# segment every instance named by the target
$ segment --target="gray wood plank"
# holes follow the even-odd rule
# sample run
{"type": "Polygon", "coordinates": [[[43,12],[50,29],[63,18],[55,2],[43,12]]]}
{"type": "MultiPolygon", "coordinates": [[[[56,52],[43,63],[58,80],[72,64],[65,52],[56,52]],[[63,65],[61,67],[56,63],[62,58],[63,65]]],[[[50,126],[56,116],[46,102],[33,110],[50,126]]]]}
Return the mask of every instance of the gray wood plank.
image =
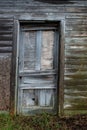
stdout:
{"type": "Polygon", "coordinates": [[[19,70],[22,70],[23,72],[24,68],[24,45],[23,40],[24,42],[23,37],[24,39],[23,35],[24,33],[20,31],[19,34],[20,32],[19,41],[19,70]]]}
{"type": "Polygon", "coordinates": [[[27,73],[23,72],[25,73],[20,72],[19,76],[31,76],[38,75],[36,76],[43,75],[56,75],[56,73],[54,72],[44,72],[46,73],[42,72],[43,73],[38,72],[34,73],[36,72],[33,73],[29,72],[31,73],[27,73]]]}
{"type": "Polygon", "coordinates": [[[41,68],[41,54],[42,48],[41,50],[42,46],[42,32],[41,31],[37,31],[36,45],[36,66],[35,70],[40,70],[41,68]]]}

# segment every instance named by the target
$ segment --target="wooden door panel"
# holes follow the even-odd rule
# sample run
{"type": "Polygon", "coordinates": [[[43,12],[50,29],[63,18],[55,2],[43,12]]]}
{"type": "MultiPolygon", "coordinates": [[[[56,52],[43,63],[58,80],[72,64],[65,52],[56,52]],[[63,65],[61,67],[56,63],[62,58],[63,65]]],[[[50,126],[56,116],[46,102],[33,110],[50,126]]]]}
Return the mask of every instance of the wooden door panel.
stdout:
{"type": "Polygon", "coordinates": [[[54,92],[55,92],[52,88],[51,90],[49,89],[42,89],[44,90],[38,89],[23,89],[22,92],[23,90],[22,95],[22,100],[21,98],[22,103],[22,107],[24,108],[35,107],[36,106],[40,108],[41,107],[54,107],[54,92]]]}
{"type": "Polygon", "coordinates": [[[22,98],[23,96],[22,103],[22,107],[27,107],[36,105],[35,104],[35,99],[34,101],[35,97],[34,90],[30,90],[26,89],[27,90],[23,90],[23,93],[22,98]]]}
{"type": "Polygon", "coordinates": [[[46,89],[44,90],[40,90],[39,104],[41,106],[46,107],[44,106],[49,107],[53,107],[54,105],[54,92],[55,91],[46,89]]]}
{"type": "Polygon", "coordinates": [[[40,83],[46,84],[47,83],[51,83],[52,84],[53,82],[53,85],[56,81],[55,76],[54,78],[54,74],[53,76],[51,75],[46,75],[48,76],[44,75],[46,76],[42,75],[44,76],[40,76],[36,75],[38,76],[26,76],[28,77],[24,76],[22,77],[21,80],[21,84],[27,84],[38,83],[42,84],[40,83]]]}

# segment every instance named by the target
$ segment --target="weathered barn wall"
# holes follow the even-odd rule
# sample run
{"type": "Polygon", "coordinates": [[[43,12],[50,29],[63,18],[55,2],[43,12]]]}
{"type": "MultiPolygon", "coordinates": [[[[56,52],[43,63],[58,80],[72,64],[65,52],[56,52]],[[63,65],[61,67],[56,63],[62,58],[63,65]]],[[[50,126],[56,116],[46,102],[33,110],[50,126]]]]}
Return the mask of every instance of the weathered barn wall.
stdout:
{"type": "Polygon", "coordinates": [[[80,1],[72,0],[70,1],[68,0],[61,3],[57,2],[57,0],[56,0],[53,2],[49,0],[25,0],[14,0],[16,1],[11,0],[5,1],[7,0],[4,0],[0,2],[0,17],[10,17],[8,16],[16,17],[16,19],[21,19],[23,18],[33,20],[56,20],[60,18],[63,18],[65,22],[65,41],[64,39],[65,45],[65,59],[64,78],[64,113],[69,112],[69,110],[73,112],[77,111],[75,110],[79,110],[79,112],[85,112],[83,111],[87,110],[87,60],[86,62],[87,54],[87,1],[85,0],[80,1]]]}
{"type": "Polygon", "coordinates": [[[12,44],[12,37],[13,29],[12,31],[13,26],[13,22],[12,19],[6,19],[2,18],[2,20],[0,17],[0,111],[8,111],[10,107],[10,75],[11,69],[10,71],[11,65],[11,60],[12,44]]]}
{"type": "Polygon", "coordinates": [[[65,77],[64,88],[65,88],[64,93],[65,91],[65,99],[64,97],[65,103],[64,104],[65,109],[70,110],[71,110],[75,113],[77,113],[76,109],[77,110],[80,111],[81,109],[84,114],[84,109],[86,112],[87,108],[87,17],[85,12],[83,16],[83,14],[79,15],[67,15],[66,18],[65,35],[65,75],[64,73],[65,77]]]}
{"type": "Polygon", "coordinates": [[[9,103],[10,99],[9,101],[10,96],[9,98],[10,94],[10,59],[11,59],[9,54],[5,53],[7,54],[0,54],[0,110],[8,110],[9,108],[9,103]]]}

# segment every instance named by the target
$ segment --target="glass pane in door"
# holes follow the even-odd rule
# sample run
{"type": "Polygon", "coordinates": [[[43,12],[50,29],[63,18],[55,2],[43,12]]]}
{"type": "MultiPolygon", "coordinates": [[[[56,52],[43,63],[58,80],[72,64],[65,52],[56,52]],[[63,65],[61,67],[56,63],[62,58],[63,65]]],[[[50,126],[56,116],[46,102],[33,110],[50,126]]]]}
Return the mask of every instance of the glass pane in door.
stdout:
{"type": "Polygon", "coordinates": [[[42,36],[42,47],[41,60],[41,68],[42,70],[46,70],[53,69],[53,56],[54,42],[54,31],[43,31],[42,36]]]}
{"type": "Polygon", "coordinates": [[[24,46],[24,70],[35,70],[36,56],[36,31],[27,31],[29,32],[24,32],[23,40],[24,46]]]}

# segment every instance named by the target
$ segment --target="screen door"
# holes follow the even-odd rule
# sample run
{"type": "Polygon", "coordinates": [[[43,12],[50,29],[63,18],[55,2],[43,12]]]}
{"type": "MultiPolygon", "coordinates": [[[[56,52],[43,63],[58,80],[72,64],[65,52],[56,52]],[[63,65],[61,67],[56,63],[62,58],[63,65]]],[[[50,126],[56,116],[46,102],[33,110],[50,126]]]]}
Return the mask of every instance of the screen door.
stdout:
{"type": "Polygon", "coordinates": [[[31,113],[39,113],[43,111],[52,112],[56,111],[57,105],[57,101],[58,95],[57,97],[58,81],[58,52],[59,54],[58,47],[58,29],[57,24],[33,24],[35,25],[29,24],[24,24],[24,23],[20,25],[20,32],[19,51],[19,60],[18,79],[18,113],[26,114],[31,113]]]}

